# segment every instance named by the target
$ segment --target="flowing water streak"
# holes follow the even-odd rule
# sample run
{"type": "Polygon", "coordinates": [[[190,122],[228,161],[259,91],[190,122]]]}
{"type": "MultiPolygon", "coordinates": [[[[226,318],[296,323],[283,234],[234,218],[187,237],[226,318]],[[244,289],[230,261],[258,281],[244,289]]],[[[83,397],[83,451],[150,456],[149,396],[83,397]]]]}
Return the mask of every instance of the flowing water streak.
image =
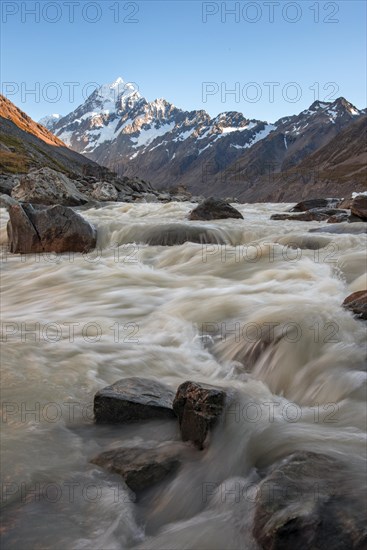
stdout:
{"type": "MultiPolygon", "coordinates": [[[[88,255],[8,255],[4,246],[2,262],[2,374],[3,430],[2,483],[5,488],[5,524],[3,540],[9,547],[27,539],[30,547],[117,549],[128,548],[257,548],[249,535],[253,498],[235,499],[233,487],[250,496],[261,469],[299,448],[322,452],[349,462],[351,484],[359,483],[364,461],[365,392],[365,325],[339,306],[350,292],[366,288],[366,234],[308,233],[318,222],[269,221],[272,213],[287,209],[289,205],[238,205],[245,219],[190,223],[185,219],[192,206],[188,203],[158,204],[114,204],[81,213],[98,227],[98,249],[88,255]],[[178,439],[177,427],[169,422],[119,428],[94,427],[91,412],[92,397],[99,388],[130,375],[152,376],[175,387],[189,379],[221,385],[234,395],[234,409],[226,415],[205,452],[195,454],[171,482],[136,505],[118,476],[110,475],[87,462],[99,452],[117,446],[148,440],[178,439]],[[158,246],[172,243],[172,235],[196,240],[176,246],[158,246]],[[31,490],[41,495],[38,502],[31,490]],[[69,488],[74,482],[73,499],[69,488]]],[[[1,243],[6,243],[6,212],[1,209],[1,243]]]]}

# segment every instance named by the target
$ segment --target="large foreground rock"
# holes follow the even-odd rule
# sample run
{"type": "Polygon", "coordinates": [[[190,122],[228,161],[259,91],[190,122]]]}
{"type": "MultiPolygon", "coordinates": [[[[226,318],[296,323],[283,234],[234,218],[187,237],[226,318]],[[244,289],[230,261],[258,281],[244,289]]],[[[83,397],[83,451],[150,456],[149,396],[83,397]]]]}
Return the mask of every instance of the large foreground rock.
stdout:
{"type": "Polygon", "coordinates": [[[78,191],[73,181],[61,173],[46,167],[38,170],[31,170],[28,174],[21,177],[19,183],[11,190],[11,196],[18,201],[35,204],[50,205],[60,204],[70,206],[76,206],[88,202],[87,197],[78,191]]]}
{"type": "Polygon", "coordinates": [[[130,489],[134,491],[141,491],[164,479],[168,475],[174,473],[179,467],[181,462],[180,458],[185,451],[184,445],[179,442],[169,442],[161,444],[147,447],[118,448],[102,453],[90,461],[92,463],[102,467],[112,473],[116,473],[122,476],[130,489]]]}
{"type": "Polygon", "coordinates": [[[343,306],[351,311],[361,319],[367,320],[367,289],[362,291],[358,291],[353,293],[346,298],[343,303],[343,306]]]}
{"type": "Polygon", "coordinates": [[[35,207],[31,205],[9,204],[8,209],[10,219],[7,225],[7,229],[10,252],[23,254],[49,252],[59,253],[68,252],[87,252],[96,247],[96,229],[72,209],[59,205],[51,207],[35,207]]]}
{"type": "Polygon", "coordinates": [[[126,423],[144,420],[168,418],[174,418],[174,413],[172,407],[174,396],[174,392],[169,388],[163,384],[155,380],[136,377],[131,377],[120,380],[111,385],[104,388],[97,392],[94,399],[94,409],[95,421],[98,423],[126,423]]]}
{"type": "Polygon", "coordinates": [[[359,195],[353,199],[351,203],[351,211],[352,215],[357,216],[357,217],[363,219],[361,220],[367,221],[367,196],[365,195],[359,195]]]}
{"type": "Polygon", "coordinates": [[[342,199],[338,198],[321,198],[319,199],[309,199],[299,202],[295,206],[291,208],[290,212],[304,212],[312,209],[319,208],[335,208],[341,205],[342,199]]]}
{"type": "Polygon", "coordinates": [[[325,455],[304,451],[295,453],[274,465],[260,484],[256,499],[253,535],[263,550],[287,550],[302,549],[319,550],[323,549],[344,550],[361,550],[367,547],[367,533],[364,523],[363,495],[358,497],[358,488],[350,491],[348,474],[338,462],[325,455]]]}
{"type": "Polygon", "coordinates": [[[187,381],[180,385],[177,391],[173,404],[173,408],[179,420],[181,434],[183,441],[192,441],[199,449],[203,449],[205,441],[209,432],[216,424],[223,412],[226,404],[226,393],[221,389],[213,386],[195,382],[187,381]]]}
{"type": "Polygon", "coordinates": [[[228,203],[220,199],[209,198],[204,200],[200,205],[190,212],[189,217],[190,220],[208,220],[219,219],[234,218],[243,219],[242,214],[228,203]]]}

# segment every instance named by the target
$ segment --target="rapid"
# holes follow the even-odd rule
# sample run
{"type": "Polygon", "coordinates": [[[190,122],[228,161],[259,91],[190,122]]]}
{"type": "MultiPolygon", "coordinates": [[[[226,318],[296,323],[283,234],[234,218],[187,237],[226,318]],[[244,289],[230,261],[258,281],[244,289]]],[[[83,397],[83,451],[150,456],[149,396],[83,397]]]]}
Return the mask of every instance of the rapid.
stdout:
{"type": "Polygon", "coordinates": [[[348,464],[350,490],[365,484],[366,416],[366,324],[340,306],[348,294],[366,288],[366,233],[308,233],[320,222],[270,221],[271,214],[289,209],[290,204],[235,204],[245,218],[190,223],[186,216],[195,205],[188,203],[116,203],[79,212],[98,229],[97,249],[89,254],[50,254],[12,255],[6,249],[7,212],[1,208],[2,273],[1,278],[2,335],[1,372],[2,430],[1,470],[4,548],[19,548],[22,540],[31,548],[195,550],[258,549],[251,535],[253,503],[260,470],[298,449],[324,453],[348,464]],[[158,379],[174,388],[186,380],[202,381],[234,391],[238,408],[217,427],[207,450],[192,453],[174,478],[150,490],[141,501],[135,502],[119,476],[107,472],[89,462],[95,454],[115,447],[149,441],[179,440],[177,425],[165,420],[125,426],[98,426],[93,423],[93,395],[101,388],[129,375],[158,379]],[[235,498],[238,487],[247,498],[235,498]],[[176,239],[183,244],[165,247],[176,239]],[[184,242],[187,236],[198,242],[184,242]]]}

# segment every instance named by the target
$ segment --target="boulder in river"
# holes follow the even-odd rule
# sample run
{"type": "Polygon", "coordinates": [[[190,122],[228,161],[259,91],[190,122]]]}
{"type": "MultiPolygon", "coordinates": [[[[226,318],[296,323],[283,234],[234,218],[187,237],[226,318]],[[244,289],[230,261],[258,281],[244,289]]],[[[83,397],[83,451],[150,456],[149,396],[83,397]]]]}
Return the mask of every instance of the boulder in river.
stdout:
{"type": "Polygon", "coordinates": [[[291,208],[290,212],[304,212],[312,209],[319,208],[334,208],[338,207],[341,203],[343,199],[337,198],[322,198],[318,199],[309,199],[299,202],[295,206],[291,208]]]}
{"type": "Polygon", "coordinates": [[[59,253],[68,252],[88,252],[96,247],[96,229],[81,216],[70,208],[59,205],[50,207],[15,204],[8,205],[9,219],[7,229],[10,252],[23,254],[49,252],[59,253]]]}
{"type": "Polygon", "coordinates": [[[361,550],[367,547],[367,532],[364,525],[363,496],[358,495],[358,487],[350,491],[348,474],[343,465],[328,456],[312,452],[300,451],[289,456],[274,465],[260,484],[257,492],[253,530],[253,535],[263,550],[321,549],[346,550],[361,550]]]}
{"type": "Polygon", "coordinates": [[[216,424],[224,411],[226,404],[226,392],[220,388],[209,385],[196,382],[187,381],[180,385],[177,391],[173,404],[173,408],[179,420],[181,434],[183,441],[192,441],[200,450],[204,448],[204,443],[209,432],[216,424]]]}
{"type": "Polygon", "coordinates": [[[211,197],[211,198],[206,199],[193,210],[190,212],[189,217],[190,220],[208,220],[221,219],[232,218],[243,219],[242,214],[227,202],[223,200],[211,197]]]}
{"type": "Polygon", "coordinates": [[[141,447],[122,447],[104,452],[91,460],[92,463],[102,467],[112,473],[117,473],[123,477],[128,487],[134,491],[141,491],[162,480],[170,474],[174,473],[179,467],[181,462],[181,458],[185,451],[184,444],[172,441],[161,444],[141,447]]]}
{"type": "Polygon", "coordinates": [[[367,221],[367,196],[365,195],[358,195],[352,200],[351,205],[351,214],[365,221],[367,221]]]}
{"type": "Polygon", "coordinates": [[[367,290],[358,291],[353,293],[346,298],[343,303],[343,306],[353,312],[355,315],[364,320],[367,320],[367,290]]]}
{"type": "Polygon", "coordinates": [[[17,200],[23,202],[35,204],[52,205],[58,204],[70,206],[76,206],[88,202],[88,198],[77,189],[74,182],[65,175],[50,168],[47,167],[36,170],[32,170],[27,174],[21,177],[19,183],[11,190],[11,196],[17,200]]]}
{"type": "Polygon", "coordinates": [[[174,418],[173,406],[174,393],[171,389],[160,382],[150,379],[134,377],[119,380],[113,384],[98,391],[94,399],[94,409],[95,421],[98,423],[128,423],[142,420],[174,418]]]}

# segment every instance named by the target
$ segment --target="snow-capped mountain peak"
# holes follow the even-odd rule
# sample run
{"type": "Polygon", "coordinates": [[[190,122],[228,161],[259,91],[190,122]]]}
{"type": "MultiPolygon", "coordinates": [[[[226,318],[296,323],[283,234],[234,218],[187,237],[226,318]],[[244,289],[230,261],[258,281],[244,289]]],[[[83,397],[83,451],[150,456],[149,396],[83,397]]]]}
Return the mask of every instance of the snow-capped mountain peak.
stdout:
{"type": "Polygon", "coordinates": [[[52,131],[53,128],[59,119],[60,120],[63,116],[60,114],[52,114],[44,117],[39,120],[38,122],[42,125],[48,129],[52,131]]]}
{"type": "Polygon", "coordinates": [[[124,109],[127,103],[135,102],[142,98],[134,83],[126,82],[119,76],[114,82],[102,85],[91,94],[87,100],[88,107],[98,112],[107,111],[111,113],[117,111],[124,109]]]}

